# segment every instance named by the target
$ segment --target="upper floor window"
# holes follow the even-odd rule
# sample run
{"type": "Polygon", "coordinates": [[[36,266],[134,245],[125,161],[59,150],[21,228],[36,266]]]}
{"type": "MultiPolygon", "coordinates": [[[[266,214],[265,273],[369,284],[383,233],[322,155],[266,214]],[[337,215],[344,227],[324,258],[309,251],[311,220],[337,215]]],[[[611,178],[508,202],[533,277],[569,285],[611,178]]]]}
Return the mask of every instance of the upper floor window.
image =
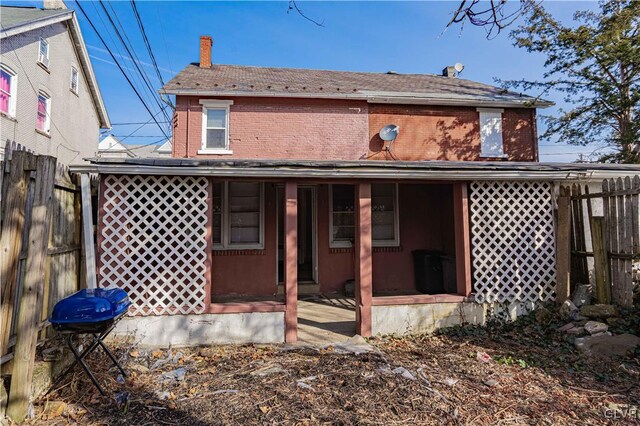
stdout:
{"type": "Polygon", "coordinates": [[[49,67],[49,44],[44,38],[40,38],[39,47],[39,49],[38,62],[42,63],[45,67],[49,67]]]}
{"type": "Polygon", "coordinates": [[[232,154],[229,145],[229,111],[233,101],[207,100],[201,100],[199,103],[203,105],[202,128],[202,146],[198,153],[203,154],[232,154]]]}
{"type": "Polygon", "coordinates": [[[50,131],[51,98],[44,92],[40,91],[38,95],[37,115],[37,119],[36,128],[41,131],[47,133],[51,132],[50,131]]]}
{"type": "Polygon", "coordinates": [[[504,157],[502,130],[502,116],[503,110],[501,109],[478,108],[480,120],[481,157],[504,157]]]}
{"type": "Polygon", "coordinates": [[[215,249],[262,249],[264,245],[264,191],[263,184],[254,182],[231,182],[216,182],[213,186],[213,243],[215,249]]]}
{"type": "Polygon", "coordinates": [[[0,67],[0,112],[8,115],[15,118],[16,101],[17,75],[9,68],[3,65],[0,67]]]}
{"type": "MultiPolygon", "coordinates": [[[[397,184],[389,183],[373,183],[371,187],[372,240],[373,246],[399,246],[399,224],[397,188],[397,184]]],[[[331,185],[330,202],[330,227],[331,231],[330,242],[330,247],[351,247],[355,239],[355,193],[353,185],[331,185]]]]}
{"type": "Polygon", "coordinates": [[[70,85],[70,89],[73,93],[78,94],[79,75],[77,67],[71,66],[70,85]]]}

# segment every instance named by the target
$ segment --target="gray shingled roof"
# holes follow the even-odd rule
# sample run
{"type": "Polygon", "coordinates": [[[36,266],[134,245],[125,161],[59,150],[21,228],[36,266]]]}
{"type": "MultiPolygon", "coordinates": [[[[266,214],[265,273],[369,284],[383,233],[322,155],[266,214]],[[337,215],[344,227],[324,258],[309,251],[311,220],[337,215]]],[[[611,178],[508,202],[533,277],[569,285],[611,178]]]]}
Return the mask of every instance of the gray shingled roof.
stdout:
{"type": "Polygon", "coordinates": [[[280,68],[227,65],[214,64],[211,68],[201,68],[196,64],[190,64],[163,87],[162,92],[170,94],[196,94],[252,96],[275,96],[371,99],[376,98],[395,98],[418,99],[448,102],[467,102],[471,105],[495,104],[532,106],[533,101],[537,107],[552,105],[549,101],[537,100],[532,97],[507,91],[497,87],[464,79],[425,74],[401,74],[280,68]]]}
{"type": "Polygon", "coordinates": [[[0,9],[0,26],[2,30],[6,30],[33,22],[59,15],[72,14],[71,10],[62,9],[50,10],[45,10],[33,7],[7,6],[2,6],[0,9]]]}

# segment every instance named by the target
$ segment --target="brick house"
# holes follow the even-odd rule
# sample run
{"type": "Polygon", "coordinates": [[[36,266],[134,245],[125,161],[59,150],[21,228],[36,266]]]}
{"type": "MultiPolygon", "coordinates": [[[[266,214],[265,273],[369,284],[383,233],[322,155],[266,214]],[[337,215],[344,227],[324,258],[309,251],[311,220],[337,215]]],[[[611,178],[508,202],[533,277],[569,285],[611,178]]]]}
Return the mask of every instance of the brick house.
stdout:
{"type": "Polygon", "coordinates": [[[116,284],[128,290],[135,303],[135,318],[122,326],[122,331],[139,333],[148,344],[198,344],[216,342],[276,342],[297,340],[299,293],[340,294],[355,280],[355,330],[362,335],[428,330],[465,321],[484,322],[490,305],[513,313],[553,296],[555,286],[554,181],[598,177],[619,173],[611,166],[538,164],[535,108],[549,106],[548,102],[453,76],[448,66],[442,76],[365,73],[219,65],[211,63],[211,38],[200,38],[200,63],[189,65],[160,91],[176,97],[172,159],[94,159],[92,166],[76,168],[79,172],[97,172],[100,176],[98,277],[101,285],[116,284]],[[383,141],[378,132],[392,123],[400,128],[394,141],[383,141]],[[438,273],[419,277],[427,268],[438,273]]]}

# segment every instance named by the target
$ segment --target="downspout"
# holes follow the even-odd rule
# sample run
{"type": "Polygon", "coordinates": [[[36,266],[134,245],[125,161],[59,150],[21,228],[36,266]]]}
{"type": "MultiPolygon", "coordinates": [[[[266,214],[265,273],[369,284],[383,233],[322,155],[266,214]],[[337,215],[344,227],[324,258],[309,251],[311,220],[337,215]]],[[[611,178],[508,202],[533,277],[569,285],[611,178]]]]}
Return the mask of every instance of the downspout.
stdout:
{"type": "Polygon", "coordinates": [[[537,125],[537,108],[532,108],[531,116],[532,122],[533,147],[534,157],[533,162],[539,162],[539,145],[537,125]]]}
{"type": "Polygon", "coordinates": [[[190,111],[191,100],[192,99],[188,98],[187,103],[187,109],[186,126],[186,130],[185,149],[185,153],[184,158],[188,158],[189,156],[189,131],[190,111]]]}

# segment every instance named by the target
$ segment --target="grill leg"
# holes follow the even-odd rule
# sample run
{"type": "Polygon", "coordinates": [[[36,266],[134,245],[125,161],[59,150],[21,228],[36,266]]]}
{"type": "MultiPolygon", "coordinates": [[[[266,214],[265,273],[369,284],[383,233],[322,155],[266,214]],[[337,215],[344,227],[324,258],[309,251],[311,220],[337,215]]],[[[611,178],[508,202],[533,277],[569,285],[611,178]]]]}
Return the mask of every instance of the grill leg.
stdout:
{"type": "MultiPolygon", "coordinates": [[[[68,345],[75,357],[77,362],[81,365],[92,381],[98,390],[100,391],[101,395],[105,396],[106,394],[91,371],[88,366],[85,362],[83,358],[85,357],[88,352],[86,351],[81,354],[78,353],[76,349],[73,345],[71,341],[71,335],[68,338],[68,345]]],[[[97,347],[97,343],[96,345],[91,345],[89,349],[97,347]]]]}
{"type": "Polygon", "coordinates": [[[94,335],[94,339],[96,339],[98,343],[109,357],[112,361],[115,366],[117,367],[124,377],[128,377],[128,374],[118,362],[115,357],[100,338],[94,335]]]}

